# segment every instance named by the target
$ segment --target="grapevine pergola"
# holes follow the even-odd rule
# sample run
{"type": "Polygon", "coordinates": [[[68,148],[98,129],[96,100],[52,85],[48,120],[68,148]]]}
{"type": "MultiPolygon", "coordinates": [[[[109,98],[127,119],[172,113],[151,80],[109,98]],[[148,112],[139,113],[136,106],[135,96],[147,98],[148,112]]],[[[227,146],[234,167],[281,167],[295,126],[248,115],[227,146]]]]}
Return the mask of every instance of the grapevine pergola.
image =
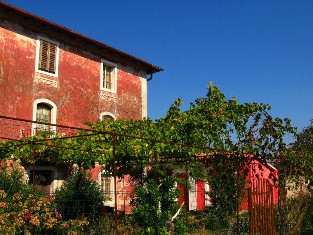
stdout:
{"type": "Polygon", "coordinates": [[[2,159],[13,156],[20,159],[25,164],[36,164],[36,161],[48,161],[55,164],[76,164],[87,169],[92,168],[96,162],[106,166],[106,170],[116,177],[129,174],[135,177],[134,170],[138,168],[137,163],[148,165],[168,164],[168,167],[174,167],[181,162],[188,163],[188,168],[194,177],[210,177],[204,162],[210,162],[210,168],[214,167],[214,171],[223,173],[225,169],[236,172],[244,165],[248,164],[246,155],[252,155],[260,160],[265,164],[269,162],[276,164],[279,170],[295,162],[297,157],[288,147],[284,140],[286,135],[294,135],[296,130],[292,127],[289,119],[273,118],[269,113],[270,105],[251,103],[239,104],[235,98],[228,100],[215,85],[209,83],[207,95],[190,104],[190,109],[181,111],[182,100],[177,99],[170,108],[165,117],[153,121],[148,118],[141,120],[105,120],[94,123],[85,123],[86,128],[80,128],[58,125],[52,125],[57,128],[57,132],[46,131],[41,133],[20,138],[16,136],[6,136],[6,130],[15,127],[27,129],[33,124],[48,124],[10,117],[0,116],[0,138],[7,141],[0,142],[0,155],[2,159]]]}

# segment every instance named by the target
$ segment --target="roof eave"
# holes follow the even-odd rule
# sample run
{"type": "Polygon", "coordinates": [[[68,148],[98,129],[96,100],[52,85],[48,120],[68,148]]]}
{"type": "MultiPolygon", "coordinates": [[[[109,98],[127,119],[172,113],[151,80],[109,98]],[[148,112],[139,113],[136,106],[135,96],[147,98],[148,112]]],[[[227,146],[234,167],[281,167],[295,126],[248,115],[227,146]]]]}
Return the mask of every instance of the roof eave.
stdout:
{"type": "Polygon", "coordinates": [[[117,49],[100,42],[93,39],[82,34],[76,32],[67,28],[52,22],[28,12],[21,9],[15,7],[0,0],[0,6],[7,9],[7,10],[24,16],[33,19],[33,20],[49,26],[54,28],[58,31],[71,35],[71,36],[79,38],[83,40],[87,43],[91,43],[114,53],[118,54],[142,65],[146,70],[147,74],[151,74],[163,71],[163,69],[150,63],[129,54],[117,49]]]}

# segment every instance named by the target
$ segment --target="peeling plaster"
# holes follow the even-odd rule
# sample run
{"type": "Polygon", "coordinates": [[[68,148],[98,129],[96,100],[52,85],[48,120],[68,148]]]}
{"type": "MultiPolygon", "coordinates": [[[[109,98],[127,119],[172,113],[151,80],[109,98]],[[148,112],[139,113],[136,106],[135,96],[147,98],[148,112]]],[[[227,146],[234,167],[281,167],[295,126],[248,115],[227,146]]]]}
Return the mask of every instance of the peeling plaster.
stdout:
{"type": "Polygon", "coordinates": [[[81,126],[84,121],[96,122],[99,118],[100,113],[107,112],[112,113],[116,118],[127,119],[141,119],[144,115],[143,101],[146,95],[143,91],[141,79],[146,73],[130,66],[122,66],[118,61],[114,61],[118,64],[117,79],[117,93],[110,93],[107,99],[100,99],[100,70],[101,59],[98,55],[82,49],[69,45],[64,42],[60,41],[59,58],[58,77],[49,76],[35,71],[36,51],[36,42],[37,34],[29,29],[24,29],[11,23],[6,23],[6,28],[2,28],[0,23],[0,104],[2,115],[12,116],[13,115],[20,118],[31,119],[33,109],[32,105],[34,100],[39,99],[45,99],[50,100],[58,106],[57,117],[57,124],[64,125],[81,126]],[[42,78],[41,82],[36,82],[36,78],[42,78]],[[52,85],[57,82],[57,86],[52,85]]]}

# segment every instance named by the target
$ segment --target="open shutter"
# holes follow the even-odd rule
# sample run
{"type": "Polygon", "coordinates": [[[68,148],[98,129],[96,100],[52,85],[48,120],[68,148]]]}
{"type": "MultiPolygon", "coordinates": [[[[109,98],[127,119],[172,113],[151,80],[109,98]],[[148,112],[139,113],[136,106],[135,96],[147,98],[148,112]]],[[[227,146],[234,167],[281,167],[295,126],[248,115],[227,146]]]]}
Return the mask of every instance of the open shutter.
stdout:
{"type": "Polygon", "coordinates": [[[196,198],[197,204],[196,202],[196,207],[198,211],[204,210],[205,206],[205,184],[203,180],[197,180],[196,183],[196,198]]]}

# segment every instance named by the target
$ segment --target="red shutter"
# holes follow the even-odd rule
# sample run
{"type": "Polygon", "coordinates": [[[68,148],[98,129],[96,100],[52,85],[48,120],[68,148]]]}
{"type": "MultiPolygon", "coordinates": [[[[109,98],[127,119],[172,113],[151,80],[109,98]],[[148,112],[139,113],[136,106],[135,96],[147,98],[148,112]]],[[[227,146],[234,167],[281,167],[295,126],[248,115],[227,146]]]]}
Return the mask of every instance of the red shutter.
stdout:
{"type": "Polygon", "coordinates": [[[198,180],[196,183],[197,202],[197,210],[200,210],[198,211],[204,210],[205,206],[205,185],[203,180],[198,180]]]}

